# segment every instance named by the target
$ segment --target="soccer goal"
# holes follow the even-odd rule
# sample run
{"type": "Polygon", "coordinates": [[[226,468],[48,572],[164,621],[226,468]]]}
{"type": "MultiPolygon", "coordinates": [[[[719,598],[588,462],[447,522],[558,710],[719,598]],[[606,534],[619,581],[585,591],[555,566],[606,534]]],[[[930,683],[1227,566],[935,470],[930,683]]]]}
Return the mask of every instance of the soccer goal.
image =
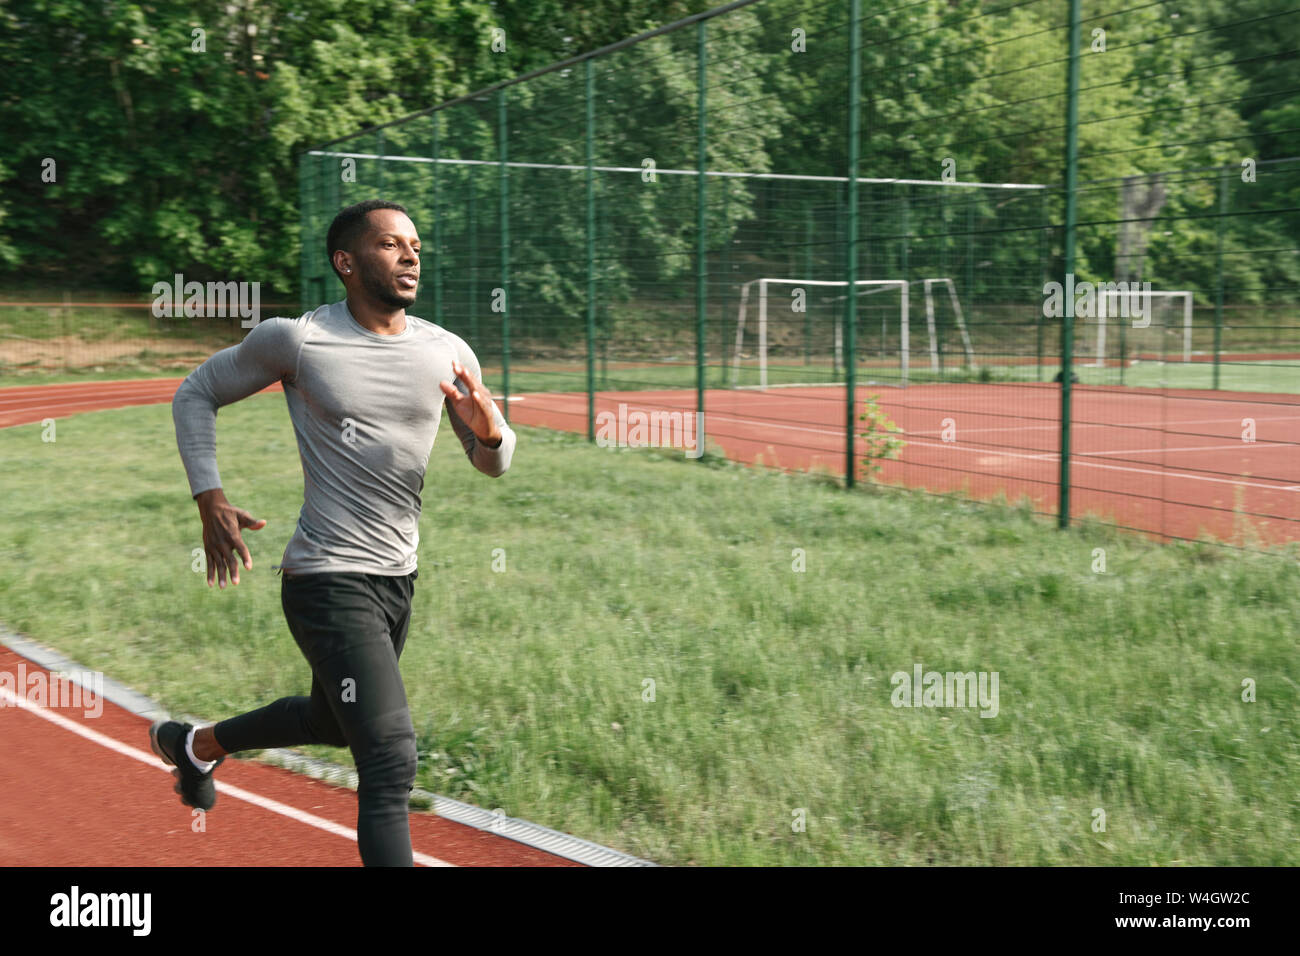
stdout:
{"type": "Polygon", "coordinates": [[[1096,358],[1091,367],[1104,367],[1106,363],[1107,329],[1110,319],[1118,320],[1120,336],[1120,360],[1126,362],[1128,355],[1145,351],[1165,355],[1163,334],[1169,327],[1170,310],[1178,308],[1181,302],[1183,361],[1190,362],[1192,349],[1193,315],[1193,292],[1186,290],[1167,290],[1136,293],[1107,289],[1097,292],[1097,311],[1096,358]]]}
{"type": "MultiPolygon", "coordinates": [[[[937,277],[918,280],[857,280],[857,296],[894,292],[898,294],[899,347],[898,352],[901,384],[907,385],[910,360],[910,286],[921,284],[925,303],[932,371],[937,375],[940,371],[939,344],[935,316],[935,289],[940,288],[946,290],[956,325],[961,334],[968,367],[974,363],[973,350],[955,284],[951,278],[937,277]]],[[[739,302],[735,349],[733,357],[733,374],[738,379],[752,287],[757,286],[757,352],[759,371],[759,390],[768,388],[768,289],[773,286],[846,288],[848,283],[842,280],[816,280],[764,277],[742,284],[739,302]]],[[[834,345],[834,366],[837,370],[844,367],[842,328],[837,309],[833,323],[834,345]]],[[[885,337],[886,318],[882,315],[882,342],[885,337]]],[[[842,302],[844,297],[839,296],[831,301],[842,302]]]]}
{"type": "Polygon", "coordinates": [[[928,278],[923,280],[927,322],[931,349],[932,370],[937,374],[939,371],[933,287],[942,284],[947,290],[955,322],[962,339],[968,367],[973,366],[974,362],[973,350],[954,282],[951,278],[928,278]]]}

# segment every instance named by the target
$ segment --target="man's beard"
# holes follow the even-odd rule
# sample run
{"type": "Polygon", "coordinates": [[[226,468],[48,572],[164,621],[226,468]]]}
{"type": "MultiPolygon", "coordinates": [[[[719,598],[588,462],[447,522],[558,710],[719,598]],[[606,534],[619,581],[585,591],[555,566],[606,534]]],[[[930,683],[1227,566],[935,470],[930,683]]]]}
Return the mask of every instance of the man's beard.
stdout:
{"type": "Polygon", "coordinates": [[[362,272],[362,280],[364,289],[386,306],[396,309],[403,309],[414,304],[418,294],[418,287],[407,293],[398,292],[383,284],[382,280],[375,274],[367,272],[362,272]]]}

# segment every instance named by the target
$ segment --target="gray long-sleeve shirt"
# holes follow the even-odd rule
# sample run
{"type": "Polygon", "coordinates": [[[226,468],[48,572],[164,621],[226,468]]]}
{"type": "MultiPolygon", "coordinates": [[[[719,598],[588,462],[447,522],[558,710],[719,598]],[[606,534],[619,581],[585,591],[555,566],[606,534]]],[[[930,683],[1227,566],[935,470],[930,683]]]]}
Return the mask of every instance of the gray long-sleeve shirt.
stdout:
{"type": "MultiPolygon", "coordinates": [[[[470,373],[481,378],[480,364],[463,339],[437,325],[407,314],[403,333],[381,336],[357,324],[344,299],[295,318],[271,318],[259,322],[238,345],[217,352],[186,378],[174,396],[172,407],[178,446],[193,495],[221,486],[215,451],[216,410],[281,381],[298,442],[304,477],[304,500],[297,526],[278,567],[295,573],[352,572],[403,575],[415,569],[424,474],[446,400],[438,382],[451,380],[464,394],[467,390],[451,370],[455,359],[470,373]]],[[[448,405],[448,417],[470,460],[483,473],[496,477],[507,471],[517,438],[493,405],[502,440],[497,448],[486,447],[448,405]]]]}

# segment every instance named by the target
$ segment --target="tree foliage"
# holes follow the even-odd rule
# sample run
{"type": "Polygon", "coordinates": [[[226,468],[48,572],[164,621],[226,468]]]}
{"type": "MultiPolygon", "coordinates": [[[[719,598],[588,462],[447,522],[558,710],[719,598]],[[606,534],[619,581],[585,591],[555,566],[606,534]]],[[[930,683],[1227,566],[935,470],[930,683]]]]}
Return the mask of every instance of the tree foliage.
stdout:
{"type": "MultiPolygon", "coordinates": [[[[186,5],[118,0],[13,0],[0,10],[0,92],[6,152],[0,163],[0,273],[9,284],[78,284],[139,290],[178,271],[197,279],[254,279],[286,295],[298,284],[299,156],[311,144],[342,137],[706,8],[696,0],[611,0],[578,8],[559,0],[194,0],[186,5]],[[504,30],[505,50],[493,50],[493,29],[504,30]]],[[[1120,178],[1300,156],[1300,58],[1287,46],[1299,19],[1285,0],[1195,0],[1124,7],[1085,0],[1079,145],[1082,181],[1098,184],[1081,195],[1079,271],[1099,278],[1113,271],[1120,178]]],[[[879,5],[863,2],[861,175],[935,181],[950,164],[961,181],[1061,184],[1065,69],[1064,4],[957,0],[879,5]]],[[[769,0],[709,21],[709,167],[717,170],[835,176],[844,171],[847,141],[848,3],[769,0]]],[[[597,164],[692,169],[696,163],[695,30],[686,28],[621,50],[597,62],[597,164]]],[[[1300,227],[1300,176],[1252,192],[1234,181],[1228,200],[1235,216],[1218,220],[1219,173],[1182,177],[1151,228],[1146,278],[1166,287],[1206,289],[1216,251],[1294,247],[1300,227]]],[[[634,177],[607,175],[600,180],[602,291],[616,301],[635,284],[680,283],[690,272],[695,228],[693,180],[663,175],[651,190],[634,177]]],[[[541,171],[516,176],[522,224],[511,240],[525,299],[559,309],[583,298],[585,274],[574,262],[586,230],[581,175],[541,171]]],[[[584,162],[580,68],[509,88],[512,159],[579,166],[584,162]]],[[[1034,212],[1020,199],[987,193],[924,208],[883,187],[866,195],[880,215],[863,226],[868,249],[899,258],[902,216],[909,235],[960,234],[964,223],[997,223],[1009,215],[1060,222],[1059,195],[1034,212]]],[[[832,186],[775,192],[738,178],[710,182],[709,244],[718,250],[747,222],[815,219],[818,231],[839,229],[844,197],[832,186]]],[[[443,155],[491,159],[498,149],[494,105],[484,102],[437,113],[443,155]]],[[[340,202],[388,188],[428,217],[434,204],[429,177],[391,163],[367,171],[354,190],[330,186],[323,198],[340,202]]],[[[1297,257],[1228,255],[1228,286],[1243,293],[1300,283],[1297,257]]],[[[491,241],[491,174],[450,168],[440,171],[448,235],[454,237],[471,189],[483,199],[484,242],[491,241]]],[[[428,154],[434,119],[425,118],[363,138],[369,151],[428,154]]],[[[987,276],[1021,268],[1039,256],[1039,237],[1027,229],[1023,248],[1005,237],[977,250],[987,276]]],[[[445,251],[452,271],[466,252],[450,241],[445,251]]],[[[777,255],[784,234],[770,229],[768,252],[777,255]]]]}

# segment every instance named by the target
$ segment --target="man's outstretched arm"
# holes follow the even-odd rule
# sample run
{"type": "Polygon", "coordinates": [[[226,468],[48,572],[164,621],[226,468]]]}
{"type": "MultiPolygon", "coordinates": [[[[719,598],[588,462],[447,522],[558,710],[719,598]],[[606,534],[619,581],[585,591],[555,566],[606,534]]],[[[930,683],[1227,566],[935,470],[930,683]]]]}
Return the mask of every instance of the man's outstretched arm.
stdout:
{"type": "Polygon", "coordinates": [[[251,556],[240,534],[241,529],[260,530],[266,523],[231,505],[225,498],[216,461],[216,418],[218,408],[252,395],[269,385],[295,373],[302,320],[275,318],[258,323],[238,345],[217,352],[184,380],[173,398],[172,411],[180,455],[202,520],[208,586],[217,578],[224,589],[228,574],[232,584],[239,584],[237,554],[246,568],[252,569],[251,556]]]}

